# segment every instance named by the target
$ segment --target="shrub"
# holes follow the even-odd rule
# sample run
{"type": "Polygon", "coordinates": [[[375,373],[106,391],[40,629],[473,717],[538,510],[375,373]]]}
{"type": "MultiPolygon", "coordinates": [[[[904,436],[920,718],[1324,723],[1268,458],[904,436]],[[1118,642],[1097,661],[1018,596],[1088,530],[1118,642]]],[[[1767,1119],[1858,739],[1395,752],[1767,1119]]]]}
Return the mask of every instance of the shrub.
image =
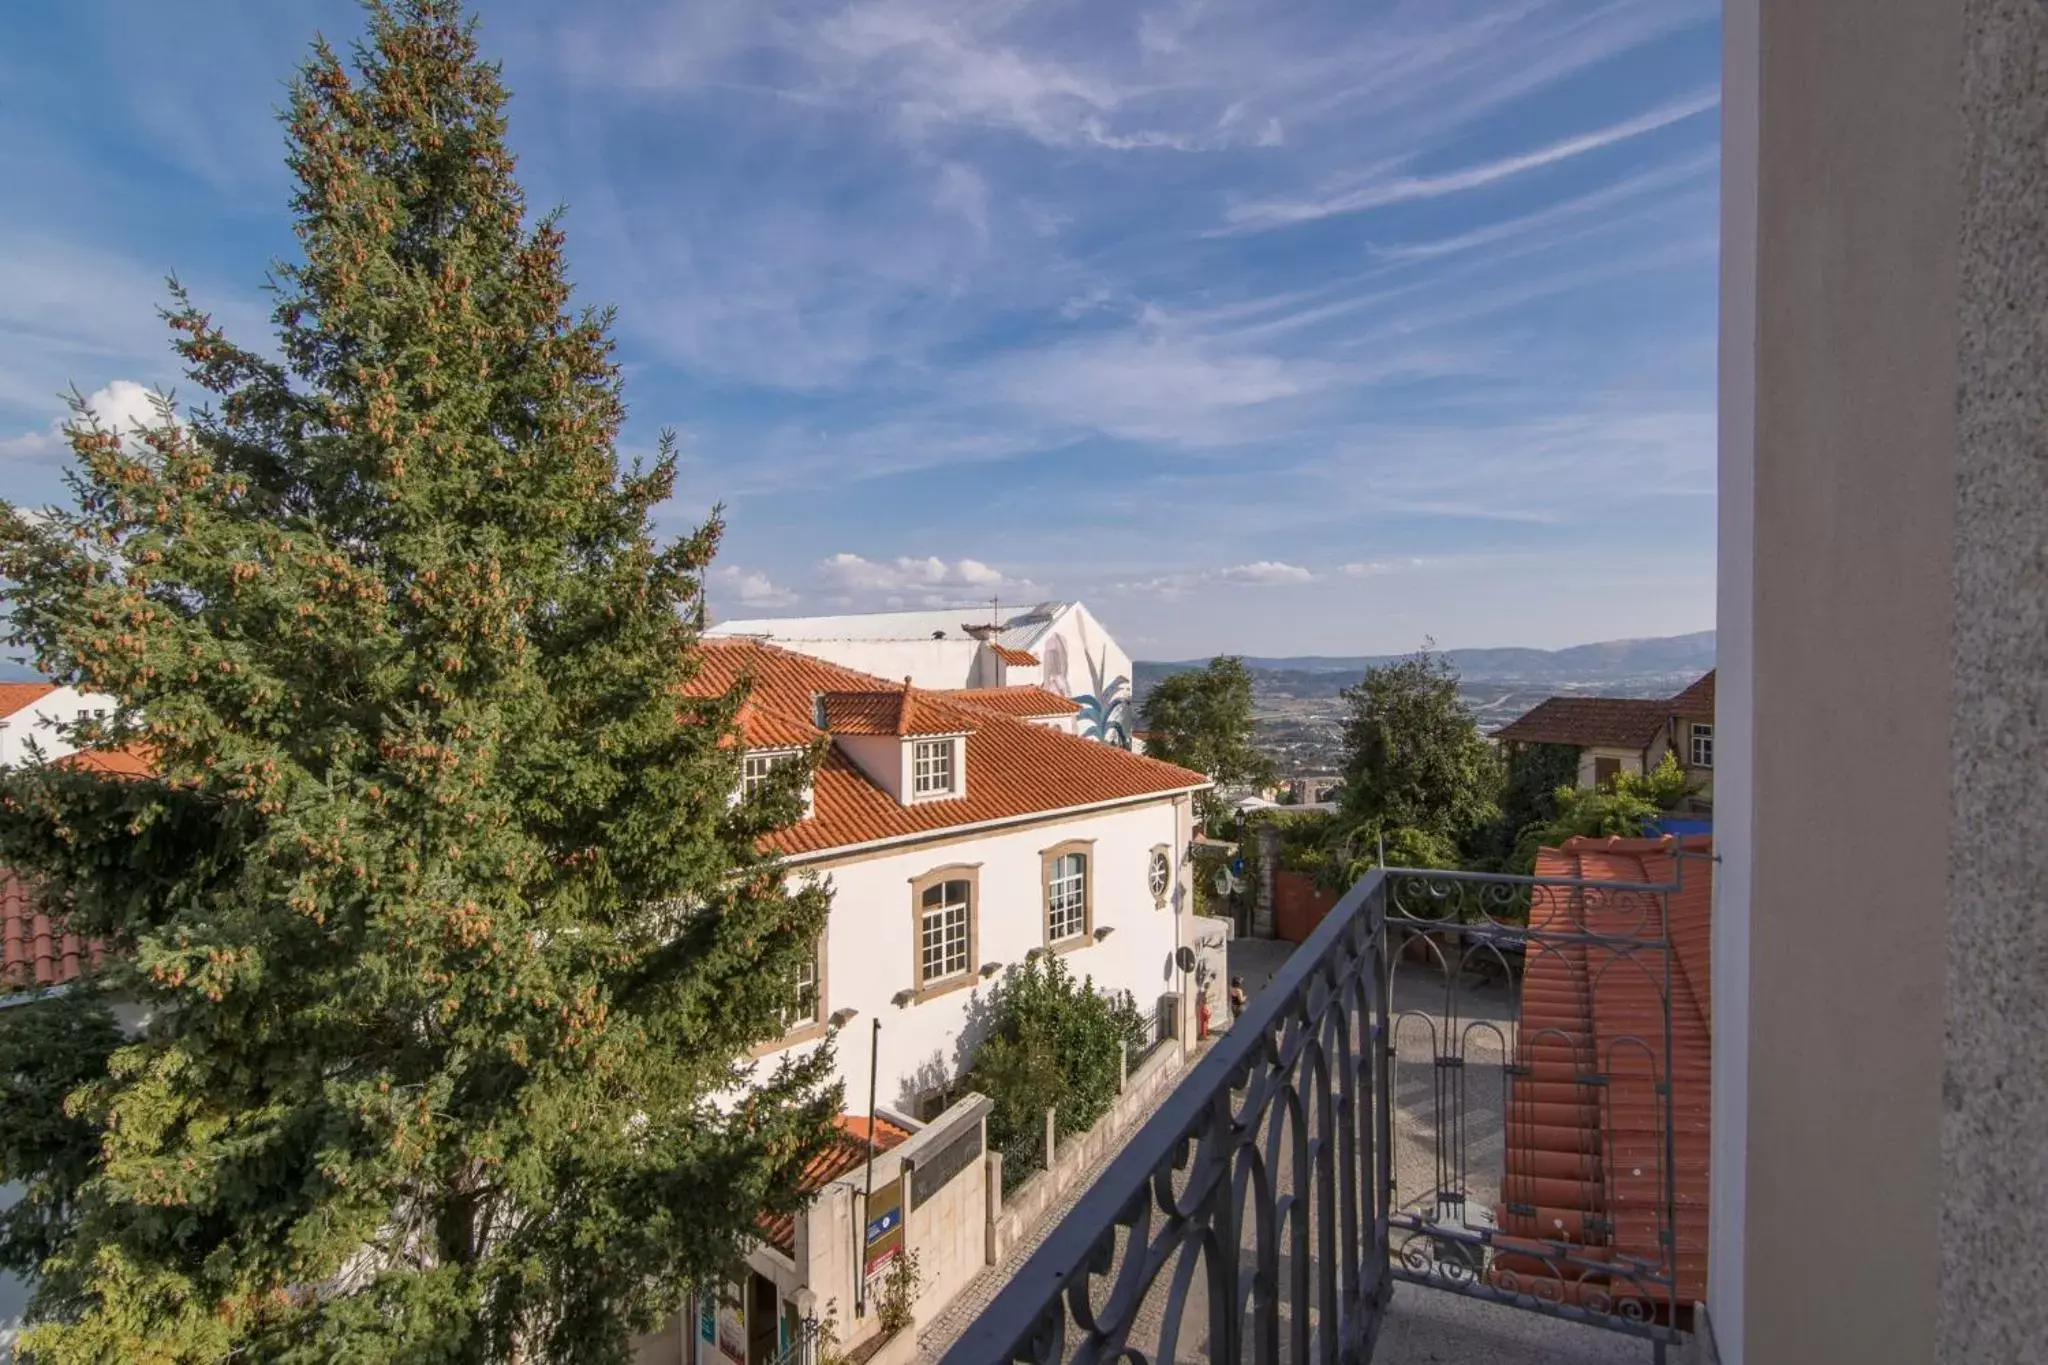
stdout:
{"type": "Polygon", "coordinates": [[[1056,1133],[1086,1131],[1107,1109],[1117,1094],[1124,1049],[1144,1042],[1144,1021],[1130,995],[1097,992],[1089,978],[1076,978],[1061,958],[1049,957],[1028,962],[998,985],[991,1002],[992,1026],[969,1074],[968,1084],[990,1098],[989,1142],[1004,1149],[1042,1122],[1047,1108],[1056,1109],[1056,1133]]]}

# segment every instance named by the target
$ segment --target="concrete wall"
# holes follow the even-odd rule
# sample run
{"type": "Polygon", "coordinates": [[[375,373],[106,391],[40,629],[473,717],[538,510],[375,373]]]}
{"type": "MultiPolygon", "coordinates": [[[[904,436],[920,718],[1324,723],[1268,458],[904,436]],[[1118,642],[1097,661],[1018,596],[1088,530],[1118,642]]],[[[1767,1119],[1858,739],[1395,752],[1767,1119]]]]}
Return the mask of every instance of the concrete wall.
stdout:
{"type": "Polygon", "coordinates": [[[913,986],[915,927],[911,882],[936,868],[960,863],[978,866],[976,963],[1017,967],[1043,943],[1044,897],[1040,853],[1070,839],[1093,839],[1094,928],[1112,930],[1108,937],[1063,954],[1065,964],[1103,989],[1129,990],[1143,1009],[1179,986],[1172,958],[1179,941],[1177,919],[1189,901],[1181,884],[1161,909],[1147,887],[1151,852],[1162,843],[1174,852],[1177,882],[1184,883],[1189,870],[1179,856],[1188,835],[1181,803],[1163,800],[1116,811],[816,865],[833,883],[833,903],[825,944],[823,1013],[855,1008],[859,1016],[840,1036],[836,1062],[851,1108],[863,1109],[869,1086],[869,1021],[880,1019],[879,1092],[881,1104],[914,1113],[919,1095],[959,1077],[979,1036],[994,983],[992,979],[902,1007],[894,997],[913,986]]]}
{"type": "Polygon", "coordinates": [[[2048,760],[2048,434],[2048,9],[2036,0],[1965,0],[1961,106],[1963,126],[1957,552],[1955,571],[1953,813],[1950,839],[1945,1070],[1937,1346],[1951,1362],[2041,1359],[2048,1349],[2048,1104],[2048,760]]]}
{"type": "Polygon", "coordinates": [[[1934,1357],[1945,869],[1954,470],[1958,0],[1730,0],[1726,8],[1719,727],[1715,960],[1714,1241],[1709,1296],[1721,1358],[1732,1365],[1822,1361],[1923,1362],[1934,1357]]]}

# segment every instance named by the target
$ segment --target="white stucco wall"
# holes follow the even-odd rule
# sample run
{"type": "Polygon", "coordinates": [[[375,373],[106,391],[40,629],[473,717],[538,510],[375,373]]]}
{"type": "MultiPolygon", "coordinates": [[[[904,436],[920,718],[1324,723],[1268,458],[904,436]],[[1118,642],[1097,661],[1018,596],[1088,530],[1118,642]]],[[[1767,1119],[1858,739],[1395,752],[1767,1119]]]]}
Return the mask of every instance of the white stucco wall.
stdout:
{"type": "Polygon", "coordinates": [[[853,1008],[859,1015],[841,1031],[836,1061],[850,1110],[863,1111],[868,1090],[872,1020],[881,1020],[877,1095],[882,1106],[913,1113],[920,1094],[959,1077],[979,1031],[970,1022],[986,1007],[994,982],[988,980],[907,1006],[892,1003],[898,993],[914,987],[915,916],[911,883],[932,870],[960,863],[978,867],[976,964],[1020,965],[1044,941],[1041,851],[1072,839],[1094,839],[1093,925],[1113,930],[1109,937],[1063,955],[1076,976],[1091,976],[1099,988],[1130,991],[1142,1011],[1154,1011],[1161,995],[1179,988],[1171,959],[1178,942],[1176,916],[1187,903],[1180,852],[1189,828],[1170,799],[1104,813],[814,865],[831,878],[833,906],[826,934],[823,1014],[853,1008]],[[1157,845],[1168,846],[1176,882],[1164,908],[1157,908],[1147,885],[1150,855],[1157,845]]]}
{"type": "Polygon", "coordinates": [[[32,704],[0,721],[0,766],[11,766],[27,761],[31,736],[46,759],[60,758],[76,751],[76,746],[68,742],[58,731],[57,726],[76,721],[91,710],[112,710],[117,703],[111,696],[82,692],[66,685],[58,688],[32,704]]]}
{"type": "Polygon", "coordinates": [[[1612,759],[1618,761],[1622,772],[1639,774],[1643,771],[1642,762],[1643,756],[1641,750],[1601,747],[1588,747],[1580,750],[1578,786],[1588,788],[1595,785],[1596,759],[1612,759]]]}

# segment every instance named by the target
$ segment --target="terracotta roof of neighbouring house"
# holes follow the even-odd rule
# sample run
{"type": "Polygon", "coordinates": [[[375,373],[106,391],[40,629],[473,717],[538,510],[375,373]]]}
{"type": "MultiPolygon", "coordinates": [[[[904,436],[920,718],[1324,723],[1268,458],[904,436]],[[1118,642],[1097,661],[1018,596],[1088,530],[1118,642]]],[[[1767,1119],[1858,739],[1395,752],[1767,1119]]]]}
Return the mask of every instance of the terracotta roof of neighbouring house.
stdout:
{"type": "Polygon", "coordinates": [[[991,644],[990,648],[998,659],[1010,666],[1031,667],[1041,666],[1041,660],[1037,655],[1025,650],[1012,648],[999,644],[991,644]]]}
{"type": "MultiPolygon", "coordinates": [[[[802,1194],[811,1195],[866,1161],[869,1121],[865,1116],[841,1115],[835,1120],[839,1131],[826,1149],[805,1168],[800,1187],[802,1194]]],[[[793,1257],[795,1253],[795,1219],[789,1215],[762,1215],[757,1224],[771,1244],[785,1255],[793,1257]]],[[[911,1132],[879,1116],[874,1122],[876,1153],[886,1152],[909,1140],[911,1132]]]]}
{"type": "Polygon", "coordinates": [[[65,985],[98,966],[103,954],[99,945],[69,933],[60,932],[54,922],[38,907],[26,882],[10,871],[0,868],[0,995],[65,985]]]}
{"type": "MultiPolygon", "coordinates": [[[[821,763],[813,787],[812,814],[772,836],[770,845],[785,854],[804,854],[897,838],[940,833],[959,827],[1120,801],[1175,794],[1208,786],[1208,779],[1199,773],[933,693],[919,692],[914,704],[954,730],[966,731],[965,797],[904,805],[868,778],[842,750],[832,748],[821,763]]],[[[789,720],[808,721],[815,697],[823,693],[832,712],[831,693],[901,696],[901,689],[870,676],[752,639],[705,639],[692,691],[700,695],[723,691],[745,677],[754,679],[751,704],[789,720]]]]}
{"type": "Polygon", "coordinates": [[[975,707],[1022,718],[1047,718],[1078,714],[1082,708],[1078,702],[1035,685],[1015,685],[1000,687],[948,690],[941,694],[950,700],[975,707]]]}
{"type": "Polygon", "coordinates": [[[1616,1306],[1631,1296],[1655,1312],[1668,1303],[1671,1290],[1640,1278],[1630,1265],[1664,1270],[1666,1233],[1675,1252],[1676,1303],[1683,1308],[1703,1298],[1706,1276],[1711,1004],[1711,837],[1575,840],[1539,853],[1537,874],[1595,884],[1680,885],[1667,897],[1539,887],[1529,918],[1533,931],[1592,936],[1592,941],[1533,944],[1526,955],[1515,1074],[1508,1095],[1500,1227],[1488,1273],[1496,1282],[1576,1304],[1594,1297],[1616,1306]],[[1600,943],[1597,937],[1669,940],[1671,1020],[1668,1054],[1664,1026],[1665,961],[1662,952],[1600,943]],[[1541,1252],[1561,1242],[1576,1259],[1613,1266],[1608,1272],[1565,1266],[1541,1252]],[[1672,1090],[1669,1164],[1657,1087],[1668,1078],[1672,1090]],[[1675,1226],[1667,1226],[1663,1173],[1674,1171],[1675,1226]]]}
{"type": "Polygon", "coordinates": [[[0,682],[0,720],[9,717],[58,689],[55,685],[46,682],[0,682]]]}
{"type": "Polygon", "coordinates": [[[1671,714],[1682,717],[1711,719],[1715,712],[1715,683],[1716,671],[1711,670],[1671,700],[1668,704],[1671,714]]]}
{"type": "Polygon", "coordinates": [[[1569,744],[1581,747],[1645,748],[1652,744],[1672,714],[1665,700],[1586,697],[1551,697],[1493,734],[1496,740],[1569,744]]]}

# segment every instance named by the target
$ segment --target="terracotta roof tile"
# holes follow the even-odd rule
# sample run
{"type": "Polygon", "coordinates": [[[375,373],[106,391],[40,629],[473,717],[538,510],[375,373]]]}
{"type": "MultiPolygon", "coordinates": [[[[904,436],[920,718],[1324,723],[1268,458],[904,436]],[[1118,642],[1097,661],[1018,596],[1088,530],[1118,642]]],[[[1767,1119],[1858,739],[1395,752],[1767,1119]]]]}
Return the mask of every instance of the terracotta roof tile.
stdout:
{"type": "Polygon", "coordinates": [[[1645,748],[1654,742],[1671,715],[1668,702],[1662,700],[1586,697],[1551,697],[1494,733],[1495,740],[1556,743],[1586,747],[1645,748]]]}
{"type": "Polygon", "coordinates": [[[98,966],[103,956],[100,945],[60,931],[53,920],[41,911],[26,883],[11,871],[0,869],[0,995],[64,985],[98,966]]]}
{"type": "Polygon", "coordinates": [[[1025,650],[1012,648],[999,644],[991,644],[991,648],[996,657],[1007,665],[1023,667],[1035,667],[1041,665],[1041,660],[1037,655],[1025,650]]]}
{"type": "Polygon", "coordinates": [[[873,686],[864,689],[823,692],[822,698],[827,728],[836,733],[855,735],[890,735],[902,737],[959,734],[974,728],[974,719],[952,706],[933,704],[930,693],[917,691],[906,678],[901,687],[873,686]]]}
{"type": "Polygon", "coordinates": [[[1046,718],[1076,715],[1082,709],[1079,703],[1039,686],[1029,684],[1000,687],[946,690],[940,694],[951,701],[1016,717],[1029,718],[1046,718]]]}
{"type": "Polygon", "coordinates": [[[1570,888],[1540,888],[1531,911],[1532,929],[1670,940],[1671,1035],[1667,1050],[1663,1027],[1664,965],[1661,955],[1630,954],[1594,943],[1564,943],[1531,950],[1523,979],[1515,1077],[1509,1094],[1501,1225],[1490,1277],[1518,1277],[1525,1292],[1535,1281],[1574,1303],[1596,1294],[1616,1303],[1630,1295],[1653,1306],[1665,1301],[1662,1286],[1635,1280],[1625,1268],[1631,1261],[1662,1269],[1664,1237],[1670,1234],[1680,1306],[1704,1297],[1709,1142],[1711,857],[1711,838],[1575,840],[1538,854],[1538,875],[1587,881],[1681,885],[1668,899],[1668,925],[1661,898],[1589,895],[1570,888]],[[1614,1263],[1613,1273],[1558,1287],[1558,1268],[1540,1256],[1544,1243],[1569,1242],[1580,1259],[1614,1263]],[[1665,1132],[1656,1086],[1668,1077],[1672,1092],[1670,1151],[1675,1216],[1668,1224],[1664,1204],[1665,1132]]]}
{"type": "Polygon", "coordinates": [[[56,690],[56,685],[45,682],[9,682],[0,684],[0,720],[10,717],[56,690]]]}
{"type": "Polygon", "coordinates": [[[1711,720],[1715,712],[1715,686],[1716,670],[1711,670],[1667,703],[1671,714],[1682,717],[1711,720]]]}
{"type": "MultiPolygon", "coordinates": [[[[771,845],[782,853],[798,855],[1091,805],[1170,794],[1206,787],[1209,780],[1199,773],[931,693],[917,693],[914,705],[940,722],[966,732],[965,797],[904,805],[870,780],[845,753],[834,747],[821,763],[813,786],[813,813],[772,837],[771,845]]],[[[751,639],[704,639],[701,666],[690,690],[700,695],[723,691],[745,676],[754,680],[751,702],[789,718],[809,717],[815,696],[832,693],[901,695],[903,690],[873,677],[751,639]]]]}
{"type": "MultiPolygon", "coordinates": [[[[836,1120],[839,1132],[829,1146],[806,1167],[800,1187],[804,1195],[815,1194],[833,1180],[864,1163],[866,1159],[869,1121],[865,1116],[841,1115],[836,1120]]],[[[795,1230],[793,1217],[786,1215],[762,1216],[758,1225],[771,1244],[785,1255],[793,1257],[795,1253],[795,1230]]],[[[874,1123],[876,1153],[885,1152],[900,1145],[913,1135],[909,1131],[879,1116],[874,1123]]]]}
{"type": "Polygon", "coordinates": [[[124,777],[146,777],[155,775],[155,764],[150,750],[139,744],[119,748],[80,750],[56,760],[52,766],[124,777]]]}

